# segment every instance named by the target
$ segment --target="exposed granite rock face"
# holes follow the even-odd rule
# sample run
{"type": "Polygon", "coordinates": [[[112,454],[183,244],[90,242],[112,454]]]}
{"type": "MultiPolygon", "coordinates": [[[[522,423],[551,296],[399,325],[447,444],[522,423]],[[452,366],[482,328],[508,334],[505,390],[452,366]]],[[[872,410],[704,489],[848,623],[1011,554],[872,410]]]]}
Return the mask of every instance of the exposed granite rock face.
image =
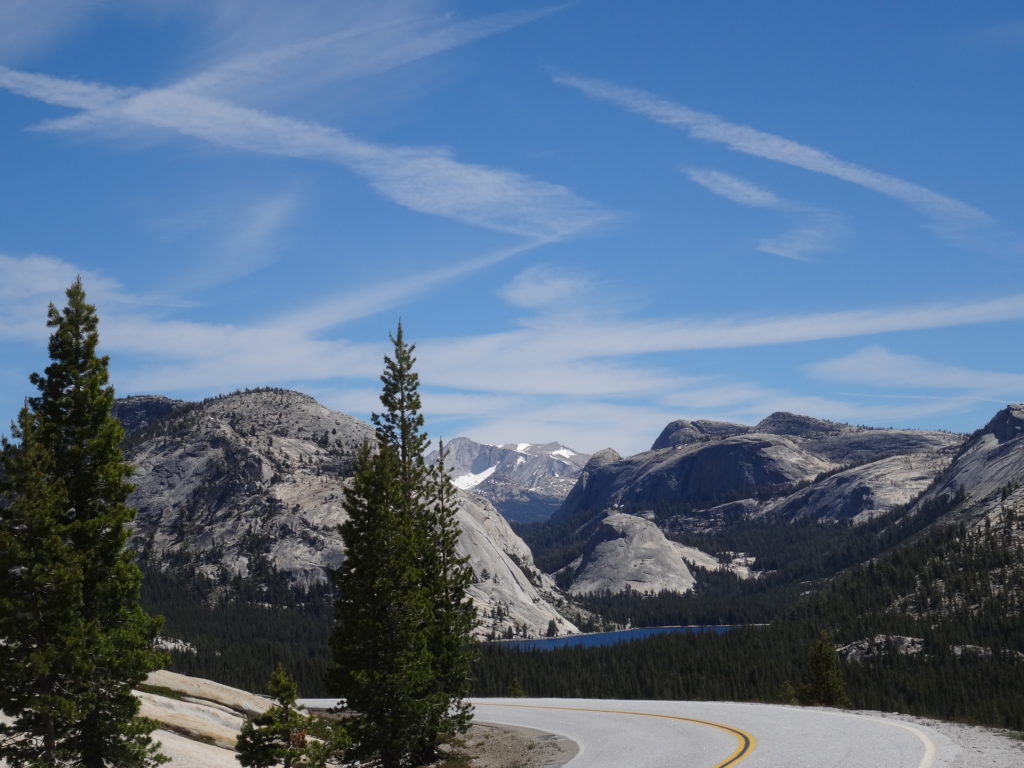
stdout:
{"type": "Polygon", "coordinates": [[[1024,510],[1024,404],[1011,404],[997,413],[986,426],[970,437],[947,468],[939,476],[934,486],[925,494],[912,512],[916,511],[928,501],[942,497],[955,497],[961,488],[967,496],[964,502],[945,516],[945,521],[963,521],[971,525],[983,524],[986,519],[993,520],[1005,507],[1024,510]]]}
{"type": "Polygon", "coordinates": [[[1000,445],[1024,437],[1024,403],[1018,403],[1009,405],[996,414],[984,428],[984,432],[990,433],[1000,445]]]}
{"type": "Polygon", "coordinates": [[[571,593],[580,594],[609,590],[619,592],[629,589],[636,591],[657,593],[665,590],[683,593],[692,590],[696,582],[689,566],[697,566],[709,569],[730,568],[704,552],[667,539],[655,523],[637,516],[611,512],[588,525],[590,534],[583,553],[575,564],[571,593]]]}
{"type": "Polygon", "coordinates": [[[633,510],[686,504],[699,510],[742,497],[758,488],[785,487],[835,468],[835,464],[804,450],[790,437],[754,433],[727,437],[719,440],[681,445],[645,452],[591,469],[586,469],[551,522],[581,523],[603,510],[621,507],[633,510]]]}
{"type": "Polygon", "coordinates": [[[964,439],[963,435],[947,432],[916,430],[884,429],[874,429],[858,427],[850,427],[829,435],[810,435],[801,444],[805,449],[837,464],[846,466],[863,464],[892,456],[945,451],[960,445],[964,439]]]}
{"type": "Polygon", "coordinates": [[[857,524],[911,502],[931,484],[937,474],[948,465],[952,457],[950,451],[932,451],[906,454],[883,459],[836,473],[783,498],[773,500],[758,507],[759,514],[775,514],[788,521],[810,517],[819,520],[850,520],[857,524]]]}
{"type": "MultiPolygon", "coordinates": [[[[175,734],[191,739],[206,748],[210,745],[234,759],[233,751],[245,718],[261,715],[273,705],[271,701],[256,695],[212,681],[161,670],[149,674],[145,683],[160,690],[175,692],[172,696],[145,691],[133,692],[140,702],[140,715],[158,723],[161,729],[155,736],[159,741],[168,741],[167,736],[175,734]]],[[[226,764],[217,757],[200,762],[182,760],[180,764],[212,766],[226,764]]],[[[171,739],[168,755],[174,758],[185,758],[174,749],[180,745],[171,739]]]]}
{"type": "MultiPolygon", "coordinates": [[[[611,511],[652,517],[669,530],[712,530],[745,518],[769,516],[783,523],[800,519],[865,521],[913,501],[947,467],[963,441],[963,436],[944,432],[864,428],[779,411],[752,427],[722,422],[676,420],[666,426],[651,450],[622,459],[595,454],[551,522],[581,533],[611,511]]],[[[586,571],[577,569],[576,579],[591,579],[590,573],[618,574],[625,580],[615,587],[610,576],[602,576],[603,587],[618,591],[627,586],[643,590],[620,566],[601,566],[598,559],[616,555],[610,547],[590,547],[586,571]]],[[[998,432],[1015,440],[1016,422],[1001,420],[998,432]]],[[[659,578],[640,569],[638,573],[655,587],[659,578]]],[[[625,547],[619,535],[617,547],[625,547]]],[[[571,591],[581,591],[576,582],[571,591]]]]}
{"type": "Polygon", "coordinates": [[[888,655],[914,655],[924,652],[924,638],[879,634],[871,638],[862,639],[837,648],[838,655],[845,661],[862,662],[888,655]]]}
{"type": "Polygon", "coordinates": [[[512,530],[508,523],[485,498],[468,494],[461,494],[462,502],[458,517],[461,532],[459,544],[460,551],[469,555],[475,578],[468,593],[476,605],[481,622],[477,632],[480,636],[499,638],[508,635],[542,635],[553,620],[560,634],[578,633],[578,628],[558,612],[553,605],[558,591],[552,579],[535,567],[530,549],[512,530]]]}
{"type": "Polygon", "coordinates": [[[604,448],[593,454],[584,467],[584,471],[590,471],[621,460],[622,456],[612,448],[604,448]]]}
{"type": "Polygon", "coordinates": [[[693,588],[695,580],[674,543],[669,541],[655,524],[639,517],[619,513],[606,515],[591,525],[593,529],[581,559],[575,570],[571,592],[578,594],[601,591],[607,589],[617,592],[630,588],[642,592],[668,590],[685,593],[693,588]]]}
{"type": "Polygon", "coordinates": [[[186,405],[185,401],[178,400],[156,395],[142,395],[116,399],[113,408],[113,415],[120,421],[127,435],[135,434],[166,417],[179,406],[186,405]]]}
{"type": "MultiPolygon", "coordinates": [[[[341,502],[359,445],[374,438],[372,426],[350,416],[328,410],[307,395],[283,390],[261,390],[234,394],[198,403],[174,406],[165,417],[128,436],[125,457],[137,468],[131,479],[137,486],[128,502],[138,509],[132,545],[153,555],[167,567],[186,568],[211,578],[252,577],[268,568],[285,573],[298,587],[326,581],[328,571],[341,564],[345,551],[337,528],[346,516],[341,502]]],[[[476,584],[471,595],[483,614],[501,614],[496,629],[541,634],[553,618],[562,631],[576,631],[545,599],[519,567],[533,567],[529,550],[485,500],[463,496],[458,518],[463,531],[459,546],[477,572],[516,573],[491,586],[476,584]]],[[[544,589],[554,589],[549,580],[530,575],[544,589]]]]}
{"type": "Polygon", "coordinates": [[[665,448],[722,438],[745,433],[752,431],[748,426],[725,422],[706,420],[689,421],[684,419],[680,419],[672,422],[666,426],[652,446],[651,450],[659,450],[665,448]]]}
{"type": "Polygon", "coordinates": [[[370,426],[344,414],[331,412],[307,396],[278,389],[234,394],[176,410],[160,424],[150,426],[144,440],[127,442],[127,458],[136,468],[132,480],[137,487],[128,501],[138,509],[133,544],[139,548],[151,548],[165,559],[189,559],[204,576],[248,576],[260,562],[288,573],[296,584],[308,584],[325,579],[325,569],[339,566],[343,549],[336,529],[342,518],[342,480],[349,475],[357,447],[374,436],[370,426]]]}
{"type": "Polygon", "coordinates": [[[924,489],[951,458],[962,437],[951,433],[908,430],[867,429],[786,413],[774,413],[754,427],[717,422],[675,421],[668,425],[654,445],[666,446],[583,470],[578,483],[551,521],[578,525],[607,509],[688,509],[694,514],[750,498],[746,512],[780,510],[789,520],[809,516],[818,519],[852,518],[859,521],[907,502],[924,489]],[[790,495],[785,490],[850,465],[849,469],[790,495]]]}
{"type": "Polygon", "coordinates": [[[796,414],[779,411],[771,414],[748,431],[757,433],[783,435],[798,437],[807,437],[812,435],[833,434],[849,429],[847,425],[796,414]]]}
{"type": "MultiPolygon", "coordinates": [[[[540,522],[548,519],[559,506],[574,485],[581,470],[590,457],[557,443],[537,444],[522,443],[518,444],[488,445],[477,443],[467,438],[458,437],[445,444],[446,463],[456,486],[484,496],[509,520],[521,522],[540,522]]],[[[434,452],[427,457],[428,462],[435,462],[438,455],[434,452]]]]}

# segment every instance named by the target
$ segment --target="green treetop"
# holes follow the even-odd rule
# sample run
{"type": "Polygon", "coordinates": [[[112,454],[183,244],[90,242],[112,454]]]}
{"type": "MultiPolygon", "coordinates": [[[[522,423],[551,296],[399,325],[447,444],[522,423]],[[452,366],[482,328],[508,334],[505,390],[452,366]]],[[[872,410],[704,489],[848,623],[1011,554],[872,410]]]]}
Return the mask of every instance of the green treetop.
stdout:
{"type": "Polygon", "coordinates": [[[798,689],[798,697],[801,704],[808,705],[818,705],[842,708],[851,708],[852,704],[846,692],[839,659],[831,633],[823,629],[810,654],[808,681],[798,689]]]}
{"type": "Polygon", "coordinates": [[[89,768],[151,766],[161,762],[149,737],[153,725],[137,716],[139,704],[130,691],[164,658],[151,648],[162,621],[147,616],[137,604],[141,574],[125,545],[134,511],[124,503],[132,489],[120,446],[124,431],[111,413],[115,393],[108,383],[108,358],[97,356],[98,322],[94,307],[86,302],[80,279],[67,290],[67,304],[61,311],[50,305],[48,324],[53,330],[49,344],[51,363],[43,374],[30,377],[39,394],[28,399],[11,430],[13,441],[2,441],[3,478],[0,482],[0,709],[14,720],[0,728],[0,755],[11,766],[82,766],[89,768]]]}
{"type": "Polygon", "coordinates": [[[354,712],[352,735],[364,755],[376,754],[385,768],[395,768],[432,759],[442,741],[467,728],[472,712],[464,700],[468,690],[471,632],[476,620],[475,611],[465,592],[473,576],[465,560],[454,551],[459,536],[454,491],[443,468],[428,469],[422,456],[427,446],[412,347],[405,343],[401,326],[392,338],[394,357],[386,357],[381,399],[385,412],[373,415],[377,444],[362,446],[344,505],[349,518],[340,528],[346,547],[346,558],[334,576],[339,591],[332,642],[334,664],[329,681],[335,693],[346,698],[348,708],[354,712]]]}

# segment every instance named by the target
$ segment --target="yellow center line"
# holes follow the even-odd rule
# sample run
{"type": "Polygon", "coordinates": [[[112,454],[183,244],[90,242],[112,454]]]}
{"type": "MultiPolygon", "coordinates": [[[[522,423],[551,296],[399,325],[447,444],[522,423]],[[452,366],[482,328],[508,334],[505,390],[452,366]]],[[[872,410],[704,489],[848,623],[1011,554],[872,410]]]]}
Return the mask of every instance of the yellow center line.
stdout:
{"type": "Polygon", "coordinates": [[[730,768],[736,765],[748,756],[756,746],[756,740],[754,736],[736,727],[710,721],[678,716],[653,713],[593,708],[541,705],[513,704],[501,704],[493,702],[474,702],[474,706],[499,706],[516,708],[554,710],[610,714],[617,714],[673,720],[712,727],[729,733],[737,739],[737,749],[723,761],[710,768],[730,768]]]}

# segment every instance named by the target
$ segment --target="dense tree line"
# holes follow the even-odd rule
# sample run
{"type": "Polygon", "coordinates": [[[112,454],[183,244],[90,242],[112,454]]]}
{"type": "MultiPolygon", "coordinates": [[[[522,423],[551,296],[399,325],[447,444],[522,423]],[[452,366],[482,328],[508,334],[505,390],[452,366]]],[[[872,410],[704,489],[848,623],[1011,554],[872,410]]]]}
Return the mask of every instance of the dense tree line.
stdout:
{"type": "Polygon", "coordinates": [[[334,589],[328,584],[315,585],[307,589],[290,586],[282,573],[275,586],[261,585],[239,578],[219,582],[177,569],[162,569],[155,563],[143,564],[142,603],[148,611],[165,616],[163,636],[188,642],[196,651],[170,650],[170,669],[181,673],[214,680],[250,691],[262,692],[276,665],[280,664],[295,678],[301,697],[328,696],[324,681],[329,656],[328,641],[333,611],[334,589]]]}
{"type": "Polygon", "coordinates": [[[607,591],[579,597],[581,605],[616,623],[638,626],[765,623],[784,615],[802,595],[827,583],[828,579],[854,565],[867,562],[899,546],[963,502],[963,491],[925,501],[915,515],[906,515],[912,504],[904,505],[855,527],[848,522],[786,521],[761,519],[738,521],[715,533],[669,532],[669,537],[711,553],[743,552],[754,557],[755,579],[741,579],[730,573],[696,569],[698,588],[687,595],[670,592],[651,594],[629,591],[615,594],[607,591]]]}
{"type": "Polygon", "coordinates": [[[715,699],[750,701],[790,701],[790,692],[808,675],[807,651],[824,628],[842,644],[886,634],[916,637],[923,641],[919,654],[899,655],[892,646],[870,659],[842,663],[847,692],[855,707],[917,714],[1024,730],[1024,601],[1022,520],[1009,508],[993,522],[971,533],[957,524],[939,528],[829,581],[818,593],[795,600],[770,626],[738,628],[723,634],[671,634],[605,648],[567,648],[550,651],[522,651],[498,644],[487,645],[477,668],[477,695],[505,695],[513,686],[532,696],[715,699]]]}
{"type": "MultiPolygon", "coordinates": [[[[786,685],[796,686],[809,675],[808,653],[817,635],[806,625],[740,629],[719,636],[712,633],[659,635],[645,640],[606,647],[521,651],[495,644],[486,645],[478,665],[476,694],[483,696],[508,695],[516,686],[527,696],[746,701],[790,703],[786,685]]],[[[920,656],[883,655],[877,661],[841,664],[847,693],[856,708],[897,711],[1024,730],[1020,692],[1024,679],[1024,662],[1009,656],[987,658],[976,654],[920,656]]]]}

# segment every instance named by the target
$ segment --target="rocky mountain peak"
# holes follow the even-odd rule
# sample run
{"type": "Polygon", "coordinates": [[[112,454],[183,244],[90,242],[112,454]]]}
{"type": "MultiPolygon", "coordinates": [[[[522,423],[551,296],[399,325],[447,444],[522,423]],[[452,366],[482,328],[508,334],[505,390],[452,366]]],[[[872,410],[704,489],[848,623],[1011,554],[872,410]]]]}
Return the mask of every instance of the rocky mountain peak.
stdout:
{"type": "Polygon", "coordinates": [[[761,421],[751,431],[758,433],[804,437],[816,434],[834,434],[848,429],[847,425],[783,411],[773,413],[761,421]]]}
{"type": "Polygon", "coordinates": [[[668,424],[661,433],[652,446],[651,450],[660,450],[666,448],[714,439],[719,439],[752,431],[749,426],[734,423],[709,420],[699,420],[691,422],[685,419],[679,419],[668,424]]]}
{"type": "MultiPolygon", "coordinates": [[[[237,392],[196,403],[177,403],[159,397],[119,402],[121,412],[141,423],[141,415],[165,410],[167,414],[138,429],[126,443],[126,459],[135,466],[130,504],[137,509],[132,543],[151,567],[194,574],[222,586],[239,577],[265,586],[285,578],[293,587],[305,589],[326,583],[328,572],[343,562],[344,546],[337,527],[347,518],[342,501],[359,446],[374,439],[374,427],[351,416],[328,409],[307,395],[278,388],[237,392]]],[[[485,499],[459,493],[460,553],[468,556],[478,578],[469,591],[483,619],[477,631],[483,634],[541,634],[553,619],[561,632],[577,631],[548,601],[554,583],[535,570],[529,550],[485,499]]],[[[548,459],[559,468],[566,467],[561,457],[548,459]]]]}
{"type": "Polygon", "coordinates": [[[177,400],[157,395],[138,395],[116,399],[113,408],[113,414],[121,423],[126,433],[130,435],[146,428],[169,415],[173,411],[180,406],[185,405],[185,401],[177,400]]]}
{"type": "Polygon", "coordinates": [[[669,423],[662,431],[652,445],[651,450],[657,450],[697,442],[702,436],[701,432],[687,419],[679,419],[669,423]]]}
{"type": "Polygon", "coordinates": [[[1009,405],[998,412],[985,427],[983,431],[992,434],[1001,444],[1020,437],[1024,437],[1024,403],[1018,403],[1009,405]]]}
{"type": "MultiPolygon", "coordinates": [[[[456,437],[445,444],[446,464],[455,485],[463,490],[471,490],[489,500],[507,519],[519,522],[539,522],[548,519],[569,492],[589,456],[556,442],[542,444],[528,443],[513,443],[498,445],[478,443],[466,437],[456,437]]],[[[426,457],[428,463],[437,462],[438,455],[435,450],[426,457]]]]}
{"type": "Polygon", "coordinates": [[[613,463],[621,460],[622,458],[620,454],[612,448],[608,447],[600,450],[593,454],[587,462],[583,469],[584,473],[613,463]]]}

